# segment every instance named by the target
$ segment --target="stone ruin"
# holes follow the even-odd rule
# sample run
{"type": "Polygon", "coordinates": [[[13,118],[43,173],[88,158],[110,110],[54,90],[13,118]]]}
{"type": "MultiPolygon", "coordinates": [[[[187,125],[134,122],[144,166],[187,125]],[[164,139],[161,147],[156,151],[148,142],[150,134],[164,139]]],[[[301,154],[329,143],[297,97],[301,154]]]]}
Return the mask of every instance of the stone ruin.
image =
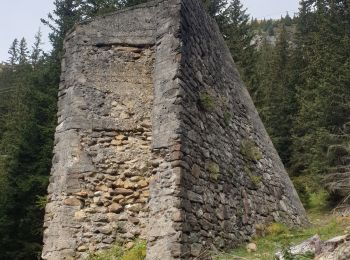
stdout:
{"type": "Polygon", "coordinates": [[[77,24],[65,39],[58,107],[58,125],[56,130],[54,154],[45,219],[43,259],[87,259],[90,253],[109,248],[116,243],[126,243],[139,238],[147,240],[147,260],[199,259],[202,252],[213,247],[224,250],[249,240],[259,226],[280,221],[294,227],[307,223],[305,211],[262,123],[250,97],[240,78],[237,70],[216,24],[205,12],[200,0],[157,0],[77,24]]]}

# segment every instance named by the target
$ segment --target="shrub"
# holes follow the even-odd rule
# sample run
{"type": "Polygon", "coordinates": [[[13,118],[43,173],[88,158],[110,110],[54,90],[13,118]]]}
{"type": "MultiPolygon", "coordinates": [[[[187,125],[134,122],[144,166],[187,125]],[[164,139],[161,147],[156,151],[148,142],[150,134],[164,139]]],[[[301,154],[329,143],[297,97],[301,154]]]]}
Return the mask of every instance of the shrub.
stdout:
{"type": "Polygon", "coordinates": [[[292,180],[295,188],[298,194],[301,201],[305,208],[310,208],[310,194],[311,194],[309,186],[309,180],[306,176],[306,179],[304,176],[300,176],[298,177],[293,177],[292,180]]]}

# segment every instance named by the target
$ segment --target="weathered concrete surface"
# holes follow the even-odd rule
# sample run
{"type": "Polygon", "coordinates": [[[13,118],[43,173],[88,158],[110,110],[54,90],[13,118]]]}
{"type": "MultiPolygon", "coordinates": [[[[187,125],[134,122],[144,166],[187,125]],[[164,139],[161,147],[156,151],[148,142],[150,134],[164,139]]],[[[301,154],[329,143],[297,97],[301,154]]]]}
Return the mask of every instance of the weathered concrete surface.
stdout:
{"type": "Polygon", "coordinates": [[[229,248],[249,239],[259,226],[274,222],[283,222],[292,226],[306,223],[305,213],[291,182],[267,134],[215,23],[204,11],[199,0],[159,0],[78,24],[66,38],[59,98],[59,124],[57,128],[51,181],[49,188],[49,202],[46,208],[43,259],[86,259],[91,252],[110,247],[113,243],[131,241],[137,237],[148,238],[147,258],[151,260],[164,259],[193,259],[210,247],[229,248]]]}
{"type": "Polygon", "coordinates": [[[89,253],[109,247],[117,241],[121,242],[134,239],[140,236],[146,239],[148,217],[149,179],[151,175],[151,159],[153,91],[154,43],[154,22],[149,21],[153,7],[141,12],[137,8],[131,11],[138,19],[132,19],[123,12],[118,14],[119,19],[112,16],[100,17],[100,22],[94,21],[85,25],[79,25],[67,38],[65,44],[66,53],[63,61],[62,78],[59,94],[59,122],[56,132],[56,142],[51,181],[49,189],[49,202],[46,209],[44,259],[63,259],[67,257],[87,259],[89,253]],[[128,44],[127,37],[133,45],[128,44]]]}

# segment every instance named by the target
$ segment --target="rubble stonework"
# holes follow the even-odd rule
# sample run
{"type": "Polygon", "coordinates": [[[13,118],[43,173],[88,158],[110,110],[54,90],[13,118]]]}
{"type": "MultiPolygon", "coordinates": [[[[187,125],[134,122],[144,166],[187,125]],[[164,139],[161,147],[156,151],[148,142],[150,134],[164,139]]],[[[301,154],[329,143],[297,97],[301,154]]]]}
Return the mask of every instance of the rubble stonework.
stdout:
{"type": "Polygon", "coordinates": [[[204,11],[200,0],[157,0],[79,24],[66,36],[59,97],[58,126],[56,130],[54,154],[45,219],[43,259],[86,259],[90,253],[110,247],[117,242],[124,243],[140,237],[147,240],[147,259],[194,259],[213,246],[222,249],[229,248],[248,240],[259,226],[274,222],[282,222],[294,227],[307,222],[305,212],[278,155],[267,134],[250,97],[239,76],[233,61],[216,24],[204,11]]]}

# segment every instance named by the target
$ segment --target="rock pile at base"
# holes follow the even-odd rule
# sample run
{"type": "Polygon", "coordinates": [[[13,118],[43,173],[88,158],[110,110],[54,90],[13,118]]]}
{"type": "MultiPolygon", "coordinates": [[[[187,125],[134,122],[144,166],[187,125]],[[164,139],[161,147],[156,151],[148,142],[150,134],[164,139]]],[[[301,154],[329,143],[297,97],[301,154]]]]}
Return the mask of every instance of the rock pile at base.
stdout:
{"type": "Polygon", "coordinates": [[[304,256],[313,257],[314,260],[346,260],[350,259],[350,235],[345,235],[336,237],[326,241],[322,241],[318,235],[316,235],[298,245],[289,248],[288,250],[280,251],[276,253],[276,259],[283,260],[290,259],[290,257],[300,257],[304,256]]]}

